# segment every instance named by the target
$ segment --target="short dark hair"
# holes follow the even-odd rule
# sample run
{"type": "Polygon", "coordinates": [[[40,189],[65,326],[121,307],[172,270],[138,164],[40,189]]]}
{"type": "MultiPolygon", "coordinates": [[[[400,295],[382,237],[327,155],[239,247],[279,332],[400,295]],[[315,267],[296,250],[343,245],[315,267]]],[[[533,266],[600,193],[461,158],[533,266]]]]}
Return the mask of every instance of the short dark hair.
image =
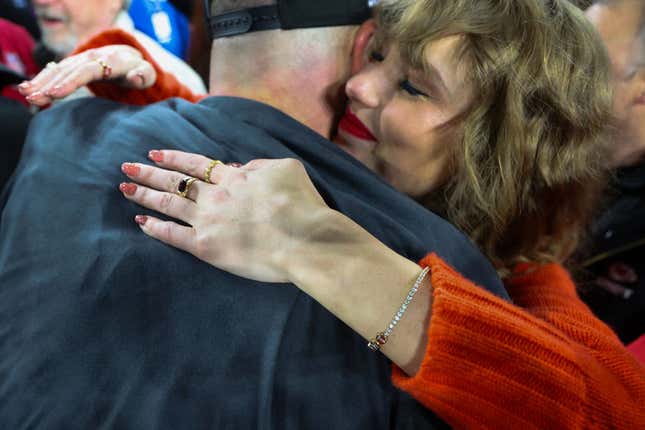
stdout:
{"type": "Polygon", "coordinates": [[[211,16],[218,15],[238,10],[250,8],[277,4],[277,0],[210,0],[210,7],[211,9],[210,14],[211,16]]]}

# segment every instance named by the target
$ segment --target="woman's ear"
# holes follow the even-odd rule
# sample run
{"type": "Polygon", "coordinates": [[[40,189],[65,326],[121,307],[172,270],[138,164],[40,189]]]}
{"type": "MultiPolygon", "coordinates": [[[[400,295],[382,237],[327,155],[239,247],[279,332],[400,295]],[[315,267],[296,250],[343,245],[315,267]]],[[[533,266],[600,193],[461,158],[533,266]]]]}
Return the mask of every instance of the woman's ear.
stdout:
{"type": "Polygon", "coordinates": [[[368,57],[366,50],[369,45],[369,43],[374,35],[377,27],[374,19],[370,19],[362,24],[359,28],[354,39],[351,60],[351,71],[352,75],[358,73],[363,67],[368,57]]]}

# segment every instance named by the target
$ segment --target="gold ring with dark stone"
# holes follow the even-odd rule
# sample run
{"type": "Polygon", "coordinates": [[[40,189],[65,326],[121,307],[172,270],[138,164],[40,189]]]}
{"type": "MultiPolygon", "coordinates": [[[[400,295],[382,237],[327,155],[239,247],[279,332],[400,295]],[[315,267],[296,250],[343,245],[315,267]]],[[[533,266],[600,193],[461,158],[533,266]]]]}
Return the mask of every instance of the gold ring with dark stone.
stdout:
{"type": "Polygon", "coordinates": [[[184,198],[188,198],[187,196],[190,190],[194,183],[198,181],[196,178],[190,177],[186,177],[179,182],[177,190],[177,194],[182,197],[184,198]]]}

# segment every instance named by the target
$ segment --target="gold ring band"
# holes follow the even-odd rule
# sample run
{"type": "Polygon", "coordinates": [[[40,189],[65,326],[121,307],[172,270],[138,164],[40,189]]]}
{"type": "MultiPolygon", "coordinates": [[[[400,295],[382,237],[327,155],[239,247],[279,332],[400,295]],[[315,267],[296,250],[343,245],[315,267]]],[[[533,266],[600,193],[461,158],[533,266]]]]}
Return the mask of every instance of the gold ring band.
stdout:
{"type": "Polygon", "coordinates": [[[204,182],[211,184],[211,174],[213,169],[216,165],[221,164],[225,164],[219,160],[213,160],[209,165],[205,171],[204,176],[204,182]]]}
{"type": "Polygon", "coordinates": [[[189,192],[194,183],[198,181],[196,178],[190,177],[186,177],[179,182],[177,190],[177,195],[178,195],[184,198],[187,198],[189,192]]]}
{"type": "Polygon", "coordinates": [[[95,62],[96,62],[101,66],[102,70],[102,79],[105,80],[109,79],[112,73],[112,69],[104,60],[100,59],[96,59],[95,62]]]}

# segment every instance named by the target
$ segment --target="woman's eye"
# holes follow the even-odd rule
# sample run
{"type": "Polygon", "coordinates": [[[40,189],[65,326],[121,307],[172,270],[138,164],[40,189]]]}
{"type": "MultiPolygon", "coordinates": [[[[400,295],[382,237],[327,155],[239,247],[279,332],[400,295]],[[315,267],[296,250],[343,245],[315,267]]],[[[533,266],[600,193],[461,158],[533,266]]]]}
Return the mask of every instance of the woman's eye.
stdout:
{"type": "Polygon", "coordinates": [[[369,57],[371,61],[382,62],[386,59],[385,58],[380,52],[375,51],[371,51],[369,55],[369,57]]]}
{"type": "Polygon", "coordinates": [[[409,95],[414,96],[429,97],[429,95],[419,90],[412,85],[409,81],[409,80],[406,79],[400,82],[400,88],[409,94],[409,95]]]}

